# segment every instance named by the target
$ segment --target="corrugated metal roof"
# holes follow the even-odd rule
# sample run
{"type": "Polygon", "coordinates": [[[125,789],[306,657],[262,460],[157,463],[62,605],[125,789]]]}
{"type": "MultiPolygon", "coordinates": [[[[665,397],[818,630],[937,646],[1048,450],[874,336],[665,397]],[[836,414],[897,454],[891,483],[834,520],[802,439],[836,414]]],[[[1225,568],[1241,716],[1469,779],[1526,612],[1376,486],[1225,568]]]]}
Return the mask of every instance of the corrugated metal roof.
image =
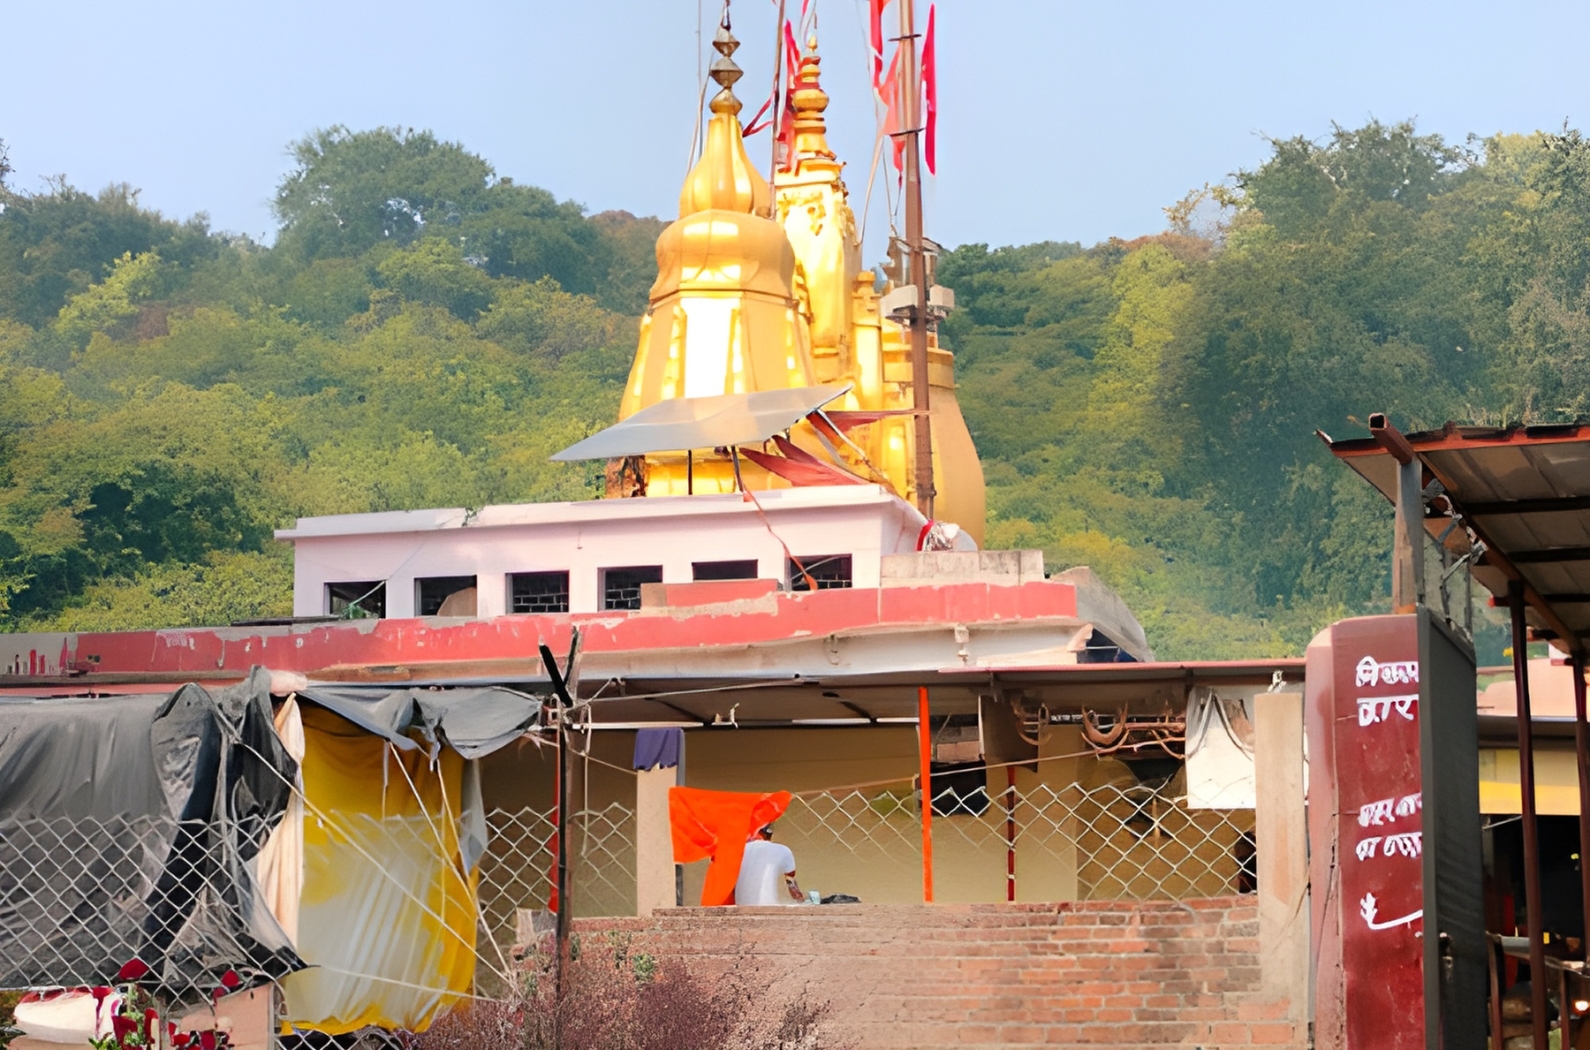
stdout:
{"type": "MultiPolygon", "coordinates": [[[[1504,596],[1510,579],[1524,581],[1531,625],[1572,651],[1590,642],[1590,425],[1493,428],[1463,427],[1450,423],[1440,429],[1405,436],[1429,476],[1440,482],[1455,509],[1488,549],[1474,568],[1475,579],[1497,596],[1504,596]]],[[[1333,452],[1394,502],[1398,461],[1374,438],[1333,441],[1321,434],[1333,452]]],[[[1427,526],[1438,535],[1450,518],[1427,518],[1427,526]]]]}
{"type": "Polygon", "coordinates": [[[745,393],[673,399],[658,402],[550,457],[556,462],[609,459],[660,452],[705,449],[760,443],[792,427],[812,412],[849,391],[850,384],[803,387],[745,393]]]}

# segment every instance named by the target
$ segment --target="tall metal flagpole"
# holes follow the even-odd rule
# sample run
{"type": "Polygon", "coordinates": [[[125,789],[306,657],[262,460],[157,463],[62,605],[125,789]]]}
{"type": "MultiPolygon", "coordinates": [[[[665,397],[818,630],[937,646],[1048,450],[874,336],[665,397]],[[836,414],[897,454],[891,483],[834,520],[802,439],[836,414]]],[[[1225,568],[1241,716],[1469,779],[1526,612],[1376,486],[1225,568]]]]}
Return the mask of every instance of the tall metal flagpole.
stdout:
{"type": "Polygon", "coordinates": [[[920,83],[914,25],[914,0],[898,0],[900,23],[899,107],[904,143],[904,191],[906,210],[906,235],[911,283],[915,286],[916,299],[909,323],[913,399],[914,445],[913,482],[917,507],[930,521],[934,516],[935,487],[933,478],[927,338],[928,287],[923,242],[920,161],[920,83]]]}

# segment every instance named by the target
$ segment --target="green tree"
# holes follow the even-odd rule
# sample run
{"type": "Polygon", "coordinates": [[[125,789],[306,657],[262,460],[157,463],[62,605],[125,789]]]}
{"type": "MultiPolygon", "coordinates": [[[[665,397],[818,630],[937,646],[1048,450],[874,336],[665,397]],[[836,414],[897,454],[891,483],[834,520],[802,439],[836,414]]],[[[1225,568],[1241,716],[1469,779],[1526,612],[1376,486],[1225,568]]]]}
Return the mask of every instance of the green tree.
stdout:
{"type": "Polygon", "coordinates": [[[309,258],[359,255],[380,243],[407,244],[429,231],[459,226],[465,213],[475,207],[495,174],[489,164],[457,144],[438,141],[431,132],[384,128],[358,132],[337,126],[313,132],[290,147],[296,165],[276,194],[274,208],[282,224],[281,243],[309,258]]]}
{"type": "Polygon", "coordinates": [[[0,313],[38,329],[54,318],[68,298],[104,278],[118,259],[155,251],[169,263],[186,269],[215,257],[220,245],[209,235],[206,217],[201,214],[184,223],[173,222],[138,205],[137,192],[125,184],[112,185],[96,196],[83,193],[58,178],[44,194],[17,193],[0,186],[0,313]]]}
{"type": "Polygon", "coordinates": [[[381,281],[409,302],[441,307],[460,319],[471,320],[490,304],[493,292],[491,279],[464,254],[456,244],[441,238],[428,238],[410,247],[390,254],[376,268],[381,281]]]}

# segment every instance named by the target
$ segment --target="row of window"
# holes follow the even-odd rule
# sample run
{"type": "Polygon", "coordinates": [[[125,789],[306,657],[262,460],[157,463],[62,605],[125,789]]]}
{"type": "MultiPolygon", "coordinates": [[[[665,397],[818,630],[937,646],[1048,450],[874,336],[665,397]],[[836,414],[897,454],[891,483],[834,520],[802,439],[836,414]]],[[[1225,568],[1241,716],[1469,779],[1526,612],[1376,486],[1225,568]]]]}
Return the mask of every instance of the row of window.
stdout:
{"type": "MultiPolygon", "coordinates": [[[[513,613],[563,613],[569,611],[569,574],[566,570],[507,574],[507,609],[513,613]]],[[[642,585],[663,582],[662,566],[607,567],[598,571],[603,610],[639,610],[642,585]]],[[[347,581],[327,584],[329,614],[350,618],[382,618],[388,614],[385,581],[347,581]]],[[[852,585],[852,559],[849,554],[790,559],[785,569],[793,590],[848,588],[852,585]]],[[[415,615],[440,616],[450,596],[478,587],[475,575],[420,578],[415,580],[415,615]]],[[[693,581],[715,581],[757,578],[756,560],[755,559],[693,563],[693,581]]]]}

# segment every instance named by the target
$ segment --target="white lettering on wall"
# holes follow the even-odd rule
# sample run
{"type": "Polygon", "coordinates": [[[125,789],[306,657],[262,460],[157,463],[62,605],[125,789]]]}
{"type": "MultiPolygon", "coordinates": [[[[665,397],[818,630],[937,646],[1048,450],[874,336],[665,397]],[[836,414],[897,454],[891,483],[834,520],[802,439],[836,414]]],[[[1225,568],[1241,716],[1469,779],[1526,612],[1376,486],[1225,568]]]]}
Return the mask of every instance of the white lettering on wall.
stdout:
{"type": "Polygon", "coordinates": [[[1362,805],[1359,810],[1358,823],[1363,827],[1378,826],[1385,823],[1393,822],[1399,817],[1408,817],[1422,810],[1422,792],[1399,797],[1392,797],[1378,800],[1362,805]]]}
{"type": "Polygon", "coordinates": [[[1422,854],[1422,832],[1415,831],[1382,836],[1371,836],[1361,839],[1355,847],[1355,854],[1360,861],[1371,859],[1378,854],[1383,857],[1401,856],[1407,858],[1419,858],[1422,854]]]}
{"type": "Polygon", "coordinates": [[[1407,832],[1393,835],[1386,837],[1383,849],[1383,855],[1388,857],[1397,854],[1409,858],[1416,858],[1422,856],[1422,832],[1407,832]]]}
{"type": "Polygon", "coordinates": [[[1357,699],[1359,727],[1365,727],[1389,720],[1394,709],[1404,720],[1414,721],[1414,709],[1418,701],[1417,693],[1408,695],[1381,697],[1362,697],[1357,699]]]}
{"type": "Polygon", "coordinates": [[[1410,925],[1414,921],[1422,918],[1422,908],[1399,918],[1377,922],[1376,917],[1378,912],[1377,901],[1372,893],[1366,893],[1360,903],[1360,913],[1368,928],[1373,931],[1389,929],[1401,925],[1410,925]]]}
{"type": "Polygon", "coordinates": [[[1355,669],[1357,686],[1363,687],[1378,684],[1392,685],[1399,684],[1417,684],[1419,680],[1419,667],[1417,661],[1400,661],[1380,664],[1371,656],[1364,656],[1355,669]]]}

